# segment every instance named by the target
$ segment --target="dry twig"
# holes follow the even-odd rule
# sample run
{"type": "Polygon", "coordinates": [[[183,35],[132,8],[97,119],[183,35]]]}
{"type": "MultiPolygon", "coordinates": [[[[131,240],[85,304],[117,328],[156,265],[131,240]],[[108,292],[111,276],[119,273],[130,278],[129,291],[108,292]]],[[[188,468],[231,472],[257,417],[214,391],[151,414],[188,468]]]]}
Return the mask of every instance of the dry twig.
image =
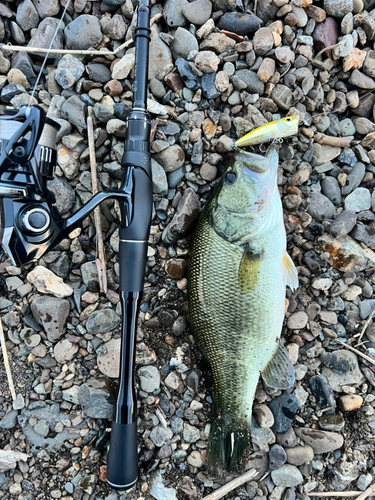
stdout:
{"type": "MultiPolygon", "coordinates": [[[[99,283],[101,292],[107,293],[107,280],[106,263],[101,222],[101,212],[99,206],[94,209],[94,220],[96,231],[96,237],[97,257],[96,262],[97,266],[99,283]]],[[[98,192],[97,173],[97,168],[95,152],[94,139],[93,122],[90,115],[87,120],[88,143],[89,147],[90,163],[91,172],[92,190],[93,196],[98,192]]]]}
{"type": "Polygon", "coordinates": [[[360,334],[353,335],[355,339],[358,335],[358,340],[357,347],[361,342],[362,338],[370,323],[374,314],[375,314],[375,307],[371,312],[362,329],[360,333],[360,334]]]}
{"type": "Polygon", "coordinates": [[[250,469],[249,471],[231,481],[225,485],[214,492],[203,498],[202,500],[217,500],[223,497],[227,494],[243,484],[251,480],[257,475],[257,471],[254,469],[250,469]]]}
{"type": "Polygon", "coordinates": [[[358,355],[365,359],[372,364],[375,365],[375,360],[356,349],[342,342],[337,339],[335,339],[336,342],[342,345],[348,349],[354,352],[358,355]]]}
{"type": "Polygon", "coordinates": [[[373,484],[357,497],[357,500],[365,500],[374,494],[375,494],[375,484],[373,484]]]}
{"type": "Polygon", "coordinates": [[[8,381],[9,387],[13,401],[17,400],[16,399],[16,394],[13,382],[12,374],[11,371],[8,358],[6,346],[4,333],[3,331],[1,317],[0,320],[0,340],[3,357],[8,381]]]}
{"type": "MultiPolygon", "coordinates": [[[[5,43],[0,44],[0,48],[6,50],[17,52],[40,53],[59,54],[63,55],[67,54],[76,55],[105,56],[111,56],[115,55],[119,52],[133,43],[133,37],[118,47],[114,51],[110,51],[104,50],[103,51],[97,50],[82,50],[60,49],[52,49],[33,47],[27,47],[12,45],[3,44],[5,43]]],[[[151,18],[150,25],[151,27],[161,16],[160,12],[151,18]]]]}
{"type": "Polygon", "coordinates": [[[323,145],[327,145],[341,147],[345,147],[349,145],[353,139],[354,138],[353,136],[345,137],[339,137],[329,136],[322,133],[316,133],[314,137],[315,142],[316,142],[323,145]]]}
{"type": "Polygon", "coordinates": [[[337,48],[341,45],[338,43],[333,45],[332,45],[324,48],[315,55],[314,59],[316,59],[325,52],[331,50],[335,48],[337,48]]]}
{"type": "Polygon", "coordinates": [[[329,492],[322,492],[324,493],[316,492],[318,493],[312,492],[310,494],[311,497],[321,497],[325,498],[336,497],[356,497],[356,500],[365,500],[371,496],[375,493],[375,484],[373,484],[363,492],[359,491],[353,491],[335,492],[337,491],[329,492]]]}

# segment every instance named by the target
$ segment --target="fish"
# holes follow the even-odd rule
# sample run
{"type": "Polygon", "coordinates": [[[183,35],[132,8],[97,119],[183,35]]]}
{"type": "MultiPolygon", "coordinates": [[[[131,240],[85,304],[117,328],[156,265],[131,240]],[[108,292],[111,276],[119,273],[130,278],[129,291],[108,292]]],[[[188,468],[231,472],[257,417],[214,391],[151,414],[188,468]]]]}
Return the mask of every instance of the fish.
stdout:
{"type": "Polygon", "coordinates": [[[298,131],[298,126],[299,118],[296,116],[289,116],[278,120],[272,121],[253,130],[235,142],[235,146],[240,148],[268,142],[274,139],[279,139],[295,135],[298,131]]]}
{"type": "Polygon", "coordinates": [[[295,372],[287,351],[280,339],[285,312],[286,285],[295,290],[298,286],[298,274],[293,262],[286,249],[286,235],[283,220],[283,211],[277,184],[278,156],[275,145],[271,145],[265,156],[237,149],[228,168],[220,180],[199,219],[192,243],[188,275],[188,301],[192,333],[204,357],[210,364],[214,388],[214,403],[208,445],[206,464],[210,469],[218,471],[238,469],[243,453],[250,444],[252,407],[255,394],[260,375],[268,387],[287,391],[295,383],[295,372]]]}

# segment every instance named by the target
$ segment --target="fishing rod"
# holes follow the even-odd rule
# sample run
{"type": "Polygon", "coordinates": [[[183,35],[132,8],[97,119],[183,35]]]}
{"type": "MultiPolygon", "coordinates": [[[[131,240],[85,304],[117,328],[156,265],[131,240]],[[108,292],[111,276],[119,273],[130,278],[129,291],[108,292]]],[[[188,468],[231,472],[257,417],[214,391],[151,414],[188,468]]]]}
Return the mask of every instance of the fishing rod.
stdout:
{"type": "Polygon", "coordinates": [[[36,261],[71,233],[102,201],[112,198],[119,200],[121,211],[119,257],[120,273],[119,292],[122,309],[122,323],[119,385],[112,426],[107,468],[107,482],[113,489],[127,489],[136,483],[138,473],[136,407],[136,397],[134,383],[136,327],[142,294],[152,211],[152,180],[150,150],[150,138],[151,124],[147,109],[147,94],[150,24],[150,0],[139,0],[137,26],[135,30],[135,73],[133,89],[133,107],[127,121],[124,155],[122,159],[123,174],[120,190],[104,191],[96,194],[72,216],[63,219],[57,210],[55,195],[47,189],[47,181],[52,179],[57,157],[56,144],[58,125],[46,117],[43,109],[37,106],[29,106],[18,110],[0,109],[0,237],[2,246],[15,266],[20,266],[36,261]]]}

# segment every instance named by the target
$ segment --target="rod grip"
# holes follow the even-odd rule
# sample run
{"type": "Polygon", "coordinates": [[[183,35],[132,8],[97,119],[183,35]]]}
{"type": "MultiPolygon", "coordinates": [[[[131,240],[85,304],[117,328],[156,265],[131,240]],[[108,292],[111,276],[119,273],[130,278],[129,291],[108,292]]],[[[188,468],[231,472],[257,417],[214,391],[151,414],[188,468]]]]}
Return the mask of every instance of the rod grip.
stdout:
{"type": "Polygon", "coordinates": [[[131,488],[137,480],[138,474],[137,432],[137,423],[135,422],[128,424],[120,424],[113,421],[110,442],[110,446],[107,464],[107,481],[110,487],[117,490],[122,490],[131,488]]]}

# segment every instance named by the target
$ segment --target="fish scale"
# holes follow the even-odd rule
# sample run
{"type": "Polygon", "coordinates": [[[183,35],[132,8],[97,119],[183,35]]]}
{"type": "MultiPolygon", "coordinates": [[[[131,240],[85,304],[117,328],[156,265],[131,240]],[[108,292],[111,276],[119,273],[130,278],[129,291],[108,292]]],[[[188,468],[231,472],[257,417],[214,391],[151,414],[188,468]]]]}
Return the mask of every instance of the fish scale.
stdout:
{"type": "Polygon", "coordinates": [[[233,452],[233,438],[238,446],[234,462],[249,442],[252,405],[260,374],[265,368],[279,347],[278,338],[281,332],[284,315],[286,280],[283,269],[286,241],[280,198],[276,187],[277,197],[275,207],[280,211],[280,218],[271,230],[255,241],[256,252],[259,258],[250,258],[244,269],[251,273],[241,272],[246,245],[229,241],[214,229],[211,216],[218,202],[215,196],[209,201],[199,221],[192,246],[189,273],[189,306],[192,330],[202,352],[210,363],[214,384],[215,399],[207,459],[208,465],[215,469],[221,469],[230,462],[233,452]]]}

